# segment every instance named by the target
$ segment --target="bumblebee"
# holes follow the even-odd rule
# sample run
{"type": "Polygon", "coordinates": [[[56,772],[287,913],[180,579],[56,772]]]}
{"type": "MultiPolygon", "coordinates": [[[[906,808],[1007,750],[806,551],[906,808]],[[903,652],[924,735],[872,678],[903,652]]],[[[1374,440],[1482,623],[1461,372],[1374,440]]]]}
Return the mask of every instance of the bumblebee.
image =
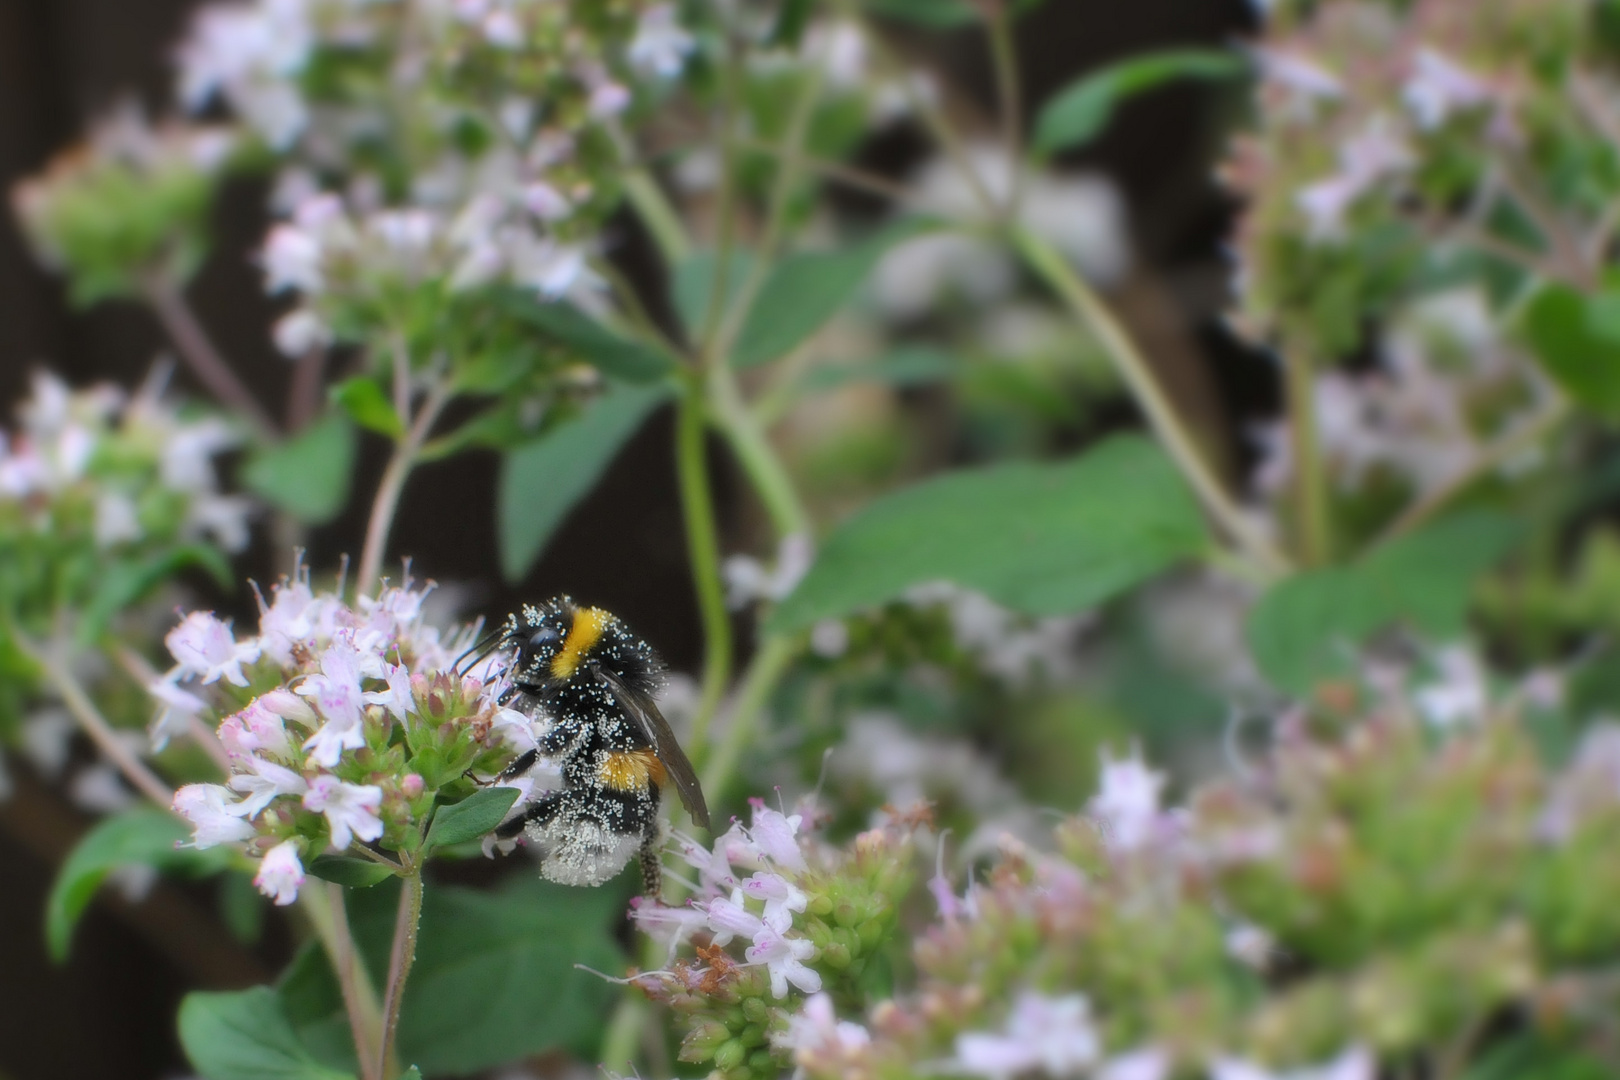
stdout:
{"type": "Polygon", "coordinates": [[[499,840],[525,835],[541,854],[541,876],[561,884],[595,886],[610,880],[634,857],[638,857],[647,895],[658,896],[661,882],[659,805],[662,785],[671,781],[696,825],[709,828],[709,815],[695,770],[653,700],[664,668],[652,649],[604,609],[578,606],[566,595],[508,617],[492,648],[510,651],[509,686],[499,701],[503,706],[514,697],[552,721],[534,749],[525,753],[494,781],[524,774],[543,756],[561,764],[562,788],[546,792],[496,828],[499,840]]]}

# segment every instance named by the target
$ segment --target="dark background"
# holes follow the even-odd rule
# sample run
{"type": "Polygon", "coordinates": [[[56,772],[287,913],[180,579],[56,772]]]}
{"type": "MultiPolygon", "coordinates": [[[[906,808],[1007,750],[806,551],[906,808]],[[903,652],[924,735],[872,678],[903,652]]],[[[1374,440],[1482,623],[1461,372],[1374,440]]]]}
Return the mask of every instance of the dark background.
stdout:
{"type": "MultiPolygon", "coordinates": [[[[52,966],[42,951],[42,910],[52,874],[88,821],[12,757],[18,792],[0,807],[0,1080],[153,1078],[188,1074],[173,1034],[174,1010],[187,988],[244,986],[266,979],[289,955],[285,929],[275,927],[250,951],[225,933],[208,889],[164,884],[140,906],[103,898],[84,919],[66,966],[52,966]]],[[[1176,86],[1130,106],[1105,138],[1075,163],[1106,170],[1127,194],[1139,266],[1111,298],[1148,351],[1179,404],[1229,462],[1240,453],[1237,418],[1269,408],[1274,391],[1267,365],[1236,347],[1218,324],[1227,275],[1220,253],[1232,211],[1209,177],[1231,102],[1198,88],[1176,86]]],[[[492,526],[494,458],[477,454],[420,469],[407,490],[390,551],[411,554],[420,576],[451,573],[482,585],[473,602],[491,612],[564,590],[622,613],[681,670],[695,669],[700,647],[670,453],[671,425],[663,415],[640,435],[562,531],[530,579],[514,590],[500,586],[492,526]]],[[[7,187],[79,137],[90,118],[130,92],[160,112],[171,94],[168,57],[195,5],[189,0],[0,0],[0,185],[7,187]]],[[[101,378],[136,385],[165,346],[158,328],[143,309],[119,302],[74,312],[59,282],[35,267],[10,217],[0,214],[0,415],[9,418],[35,366],[48,366],[78,386],[101,378]]],[[[1254,29],[1245,0],[1140,0],[1127,6],[1105,0],[1049,0],[1019,28],[1028,100],[1036,105],[1079,73],[1131,53],[1173,45],[1223,43],[1254,29]]],[[[228,190],[218,209],[216,254],[192,288],[191,299],[217,343],[264,402],[283,401],[291,367],[271,347],[266,330],[275,315],[250,256],[264,234],[263,188],[243,183],[228,190]]],[[[905,47],[965,90],[957,111],[993,115],[984,44],[975,32],[905,39],[905,47]]],[[[382,446],[367,445],[349,512],[311,538],[313,564],[328,565],[363,535],[365,504],[384,463],[382,446]]],[[[734,497],[726,463],[716,454],[716,481],[736,551],[751,515],[734,497]]],[[[657,272],[626,224],[626,265],[644,278],[657,272]]],[[[261,538],[242,568],[262,580],[272,575],[268,543],[261,538]]],[[[903,168],[905,159],[875,145],[864,165],[903,168]]],[[[212,596],[204,601],[228,610],[246,597],[212,596]]],[[[194,391],[182,369],[178,386],[194,391]]]]}

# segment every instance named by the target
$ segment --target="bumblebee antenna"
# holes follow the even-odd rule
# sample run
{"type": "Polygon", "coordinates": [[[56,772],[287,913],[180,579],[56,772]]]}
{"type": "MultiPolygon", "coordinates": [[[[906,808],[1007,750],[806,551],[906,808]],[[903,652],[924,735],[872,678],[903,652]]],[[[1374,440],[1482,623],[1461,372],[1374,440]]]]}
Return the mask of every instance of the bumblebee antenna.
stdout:
{"type": "Polygon", "coordinates": [[[452,668],[459,676],[464,674],[460,669],[462,661],[472,655],[473,661],[469,667],[474,666],[492,653],[499,644],[505,633],[504,627],[492,631],[476,641],[453,661],[452,668]]]}

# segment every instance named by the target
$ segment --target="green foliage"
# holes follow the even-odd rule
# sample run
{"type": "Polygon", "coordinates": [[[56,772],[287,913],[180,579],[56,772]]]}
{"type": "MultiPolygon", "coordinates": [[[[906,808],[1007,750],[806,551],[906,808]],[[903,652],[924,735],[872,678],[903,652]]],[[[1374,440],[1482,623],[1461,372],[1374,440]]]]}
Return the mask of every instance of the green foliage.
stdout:
{"type": "Polygon", "coordinates": [[[208,1080],[352,1080],[353,1073],[330,1069],[317,1062],[298,1038],[290,1024],[279,995],[269,987],[258,987],[238,992],[188,994],[181,1006],[178,1023],[181,1042],[193,1066],[208,1080]]]}
{"type": "Polygon", "coordinates": [[[953,29],[979,21],[979,14],[967,0],[865,0],[866,9],[882,17],[938,30],[953,29]]]}
{"type": "Polygon", "coordinates": [[[147,556],[117,559],[103,565],[82,612],[78,635],[80,642],[89,643],[99,639],[117,615],[136,604],[182,571],[193,568],[203,571],[222,589],[230,588],[233,575],[229,562],[215,547],[203,544],[182,544],[147,556]]]}
{"type": "Polygon", "coordinates": [[[366,429],[396,440],[405,436],[405,426],[388,395],[376,380],[368,376],[354,376],[331,389],[332,400],[357,424],[366,429]]]}
{"type": "MultiPolygon", "coordinates": [[[[430,1074],[466,1074],[528,1056],[564,1048],[582,1054],[595,1053],[617,989],[576,964],[607,972],[622,970],[625,959],[609,933],[621,914],[625,896],[620,889],[570,889],[522,876],[491,892],[427,883],[415,963],[406,991],[400,1025],[400,1056],[430,1074]]],[[[313,948],[303,953],[280,985],[286,1010],[304,1043],[331,1065],[352,1061],[338,988],[322,953],[313,948]]],[[[385,975],[399,889],[392,885],[349,896],[350,919],[357,942],[378,985],[385,975]]]]}
{"type": "Polygon", "coordinates": [[[778,359],[804,343],[854,297],[864,280],[881,257],[897,244],[938,227],[937,223],[907,219],[887,227],[862,242],[841,251],[790,255],[769,272],[743,323],[731,359],[735,367],[748,368],[778,359]]]}
{"type": "Polygon", "coordinates": [[[984,593],[1004,606],[1039,616],[1075,612],[1101,602],[1205,550],[1208,538],[1199,510],[1170,463],[1156,446],[1140,438],[1119,436],[1063,464],[1006,464],[953,474],[925,482],[870,504],[828,538],[811,570],[770,619],[772,631],[787,632],[893,599],[917,584],[943,579],[984,593]]]}
{"type": "Polygon", "coordinates": [[[1475,579],[1502,559],[1522,532],[1509,517],[1481,511],[1459,514],[1381,547],[1354,564],[1296,574],[1266,594],[1251,614],[1247,630],[1249,643],[1263,672],[1280,688],[1302,694],[1319,680],[1344,671],[1354,663],[1354,650],[1373,632],[1400,622],[1439,638],[1459,635],[1475,579]]]}
{"type": "Polygon", "coordinates": [[[1523,327],[1528,341],[1547,371],[1579,403],[1610,418],[1620,418],[1620,289],[1611,288],[1590,296],[1565,284],[1555,283],[1540,288],[1523,314],[1523,327]]]}
{"type": "Polygon", "coordinates": [[[306,525],[323,525],[337,516],[348,502],[357,442],[353,428],[344,416],[333,412],[285,442],[260,448],[248,459],[241,472],[243,484],[270,503],[306,525]]]}
{"type": "Polygon", "coordinates": [[[320,879],[351,888],[369,888],[395,877],[394,872],[383,864],[365,859],[324,853],[315,857],[307,868],[308,874],[320,879]]]}
{"type": "Polygon", "coordinates": [[[1213,50],[1179,49],[1132,57],[1088,74],[1065,87],[1042,108],[1036,121],[1032,142],[1036,152],[1047,154],[1077,149],[1093,141],[1106,129],[1120,105],[1139,95],[1173,81],[1185,79],[1217,80],[1231,78],[1245,71],[1242,61],[1228,52],[1213,50]]]}
{"type": "Polygon", "coordinates": [[[499,303],[509,312],[556,343],[570,349],[610,378],[629,383],[648,383],[657,381],[672,372],[676,366],[673,359],[663,352],[617,335],[565,301],[542,302],[525,290],[510,290],[500,294],[499,303]]]}
{"type": "Polygon", "coordinates": [[[509,453],[503,463],[497,494],[497,520],[502,572],[507,579],[514,582],[526,575],[570,510],[591,491],[620,449],[668,394],[663,387],[622,386],[613,389],[579,416],[563,424],[540,439],[509,453]]]}
{"type": "Polygon", "coordinates": [[[861,363],[817,366],[807,373],[801,381],[802,389],[812,392],[822,392],[839,388],[853,382],[870,381],[897,387],[911,387],[946,381],[961,368],[951,356],[938,349],[926,346],[903,346],[885,354],[861,363]]]}
{"type": "MultiPolygon", "coordinates": [[[[673,269],[672,297],[676,311],[690,340],[695,342],[701,337],[719,276],[719,255],[712,251],[700,251],[692,254],[673,269]]],[[[720,310],[723,314],[735,302],[752,273],[757,261],[753,253],[743,250],[733,250],[728,256],[720,310]]]]}
{"type": "Polygon", "coordinates": [[[230,862],[233,853],[222,847],[205,851],[175,847],[189,838],[190,830],[181,820],[160,809],[142,807],[102,819],[79,841],[59,871],[46,903],[45,926],[47,947],[51,957],[59,962],[67,958],[74,926],[109,873],[122,866],[141,865],[194,876],[218,872],[230,862]]]}
{"type": "Polygon", "coordinates": [[[519,789],[507,787],[492,787],[478,790],[460,802],[439,808],[435,813],[425,841],[424,850],[457,844],[481,838],[502,821],[520,794],[519,789]]]}

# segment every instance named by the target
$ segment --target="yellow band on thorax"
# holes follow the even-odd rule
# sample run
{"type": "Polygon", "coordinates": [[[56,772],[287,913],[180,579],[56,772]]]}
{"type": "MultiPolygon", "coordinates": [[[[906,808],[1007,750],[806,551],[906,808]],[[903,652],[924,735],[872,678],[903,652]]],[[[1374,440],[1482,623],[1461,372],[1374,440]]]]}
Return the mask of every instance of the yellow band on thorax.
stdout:
{"type": "Polygon", "coordinates": [[[576,611],[572,625],[561,649],[551,660],[551,675],[557,679],[567,679],[573,676],[583,662],[586,656],[599,640],[612,617],[608,612],[599,608],[583,608],[576,611]]]}

